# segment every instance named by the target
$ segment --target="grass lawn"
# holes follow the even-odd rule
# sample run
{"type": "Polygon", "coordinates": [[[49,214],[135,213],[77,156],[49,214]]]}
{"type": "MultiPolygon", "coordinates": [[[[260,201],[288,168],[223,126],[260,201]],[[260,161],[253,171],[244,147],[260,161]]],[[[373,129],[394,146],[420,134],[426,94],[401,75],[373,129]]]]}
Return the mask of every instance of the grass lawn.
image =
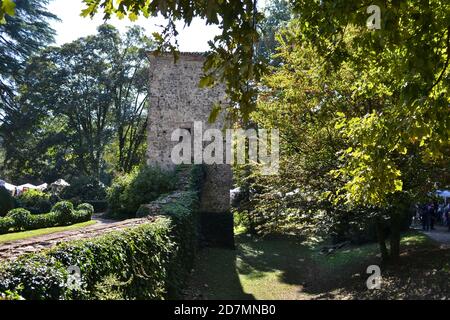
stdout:
{"type": "MultiPolygon", "coordinates": [[[[422,282],[414,284],[416,280],[426,278],[426,273],[435,271],[437,265],[442,267],[434,281],[438,284],[444,279],[450,277],[449,259],[450,251],[439,249],[437,245],[425,235],[413,231],[405,234],[402,239],[402,255],[398,266],[382,266],[378,253],[378,246],[374,244],[345,247],[330,255],[321,254],[319,247],[309,247],[292,238],[279,237],[275,238],[256,239],[244,234],[236,235],[237,250],[207,248],[200,251],[186,294],[186,299],[335,299],[412,298],[437,298],[424,293],[434,285],[429,281],[424,288],[416,292],[412,288],[416,286],[424,286],[422,282]],[[367,290],[366,285],[367,275],[366,270],[370,264],[377,264],[381,267],[383,279],[381,290],[367,290]],[[413,286],[405,289],[406,284],[413,286]]],[[[434,291],[439,297],[443,297],[448,290],[448,280],[441,286],[445,292],[434,291]]]]}
{"type": "Polygon", "coordinates": [[[32,237],[40,236],[48,234],[76,229],[92,225],[96,223],[95,219],[88,221],[68,226],[64,226],[38,229],[20,232],[11,233],[0,235],[0,243],[8,242],[11,241],[24,239],[32,237]]]}

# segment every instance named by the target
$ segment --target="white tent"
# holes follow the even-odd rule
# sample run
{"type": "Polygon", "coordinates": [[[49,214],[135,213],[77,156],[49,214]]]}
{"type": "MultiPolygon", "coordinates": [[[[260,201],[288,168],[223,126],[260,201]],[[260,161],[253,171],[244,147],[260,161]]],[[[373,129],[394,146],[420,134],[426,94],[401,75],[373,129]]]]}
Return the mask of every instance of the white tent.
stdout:
{"type": "Polygon", "coordinates": [[[19,191],[20,190],[27,189],[38,189],[38,187],[32,184],[28,183],[18,186],[19,191]]]}
{"type": "Polygon", "coordinates": [[[58,180],[52,183],[51,186],[53,185],[58,186],[67,187],[65,186],[70,186],[70,184],[63,179],[58,179],[58,180]]]}
{"type": "Polygon", "coordinates": [[[6,183],[6,181],[4,187],[11,192],[14,192],[16,190],[16,186],[9,183],[6,183]]]}
{"type": "Polygon", "coordinates": [[[5,180],[0,180],[0,187],[4,187],[13,194],[15,193],[16,188],[17,187],[13,185],[4,181],[5,180]]]}
{"type": "Polygon", "coordinates": [[[58,193],[62,191],[65,188],[71,185],[63,179],[59,179],[52,183],[48,186],[51,192],[54,193],[58,193]]]}
{"type": "Polygon", "coordinates": [[[45,184],[38,185],[37,188],[38,189],[42,191],[46,189],[47,189],[48,185],[47,183],[43,183],[45,184]]]}

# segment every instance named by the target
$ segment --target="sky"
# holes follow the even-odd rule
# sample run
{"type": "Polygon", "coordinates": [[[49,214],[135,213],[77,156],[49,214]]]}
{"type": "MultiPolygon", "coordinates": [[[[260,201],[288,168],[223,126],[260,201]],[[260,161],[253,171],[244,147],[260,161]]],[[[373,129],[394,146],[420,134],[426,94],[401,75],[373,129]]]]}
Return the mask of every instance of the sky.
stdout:
{"type": "MultiPolygon", "coordinates": [[[[84,5],[81,0],[52,0],[49,5],[49,11],[58,16],[62,21],[50,23],[57,33],[55,40],[57,45],[60,45],[88,35],[95,34],[98,26],[103,23],[102,17],[101,13],[96,15],[93,19],[89,18],[80,17],[80,13],[84,5]]],[[[178,25],[179,34],[177,38],[180,47],[180,51],[191,52],[200,52],[207,51],[209,47],[207,42],[213,39],[215,35],[220,34],[220,29],[215,26],[208,26],[200,19],[194,19],[189,27],[184,28],[184,23],[180,22],[178,25]]],[[[143,27],[147,30],[149,36],[153,32],[162,30],[157,25],[165,25],[164,18],[156,17],[148,19],[142,17],[135,22],[130,22],[127,18],[120,20],[116,18],[111,18],[108,22],[116,27],[122,33],[126,31],[127,27],[137,24],[143,27]]]]}

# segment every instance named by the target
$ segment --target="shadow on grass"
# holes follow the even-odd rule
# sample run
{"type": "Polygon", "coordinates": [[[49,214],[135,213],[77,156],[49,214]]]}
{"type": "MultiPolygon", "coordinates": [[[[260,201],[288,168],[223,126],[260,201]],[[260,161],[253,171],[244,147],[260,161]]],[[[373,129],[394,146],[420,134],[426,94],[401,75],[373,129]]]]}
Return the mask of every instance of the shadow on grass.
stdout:
{"type": "Polygon", "coordinates": [[[361,276],[367,266],[378,260],[376,256],[377,250],[377,245],[368,245],[343,249],[332,255],[324,255],[320,253],[319,248],[313,248],[303,245],[300,240],[282,237],[272,237],[260,240],[242,237],[238,241],[238,258],[241,262],[237,266],[240,275],[246,275],[249,280],[263,277],[275,272],[278,281],[272,285],[275,287],[279,285],[282,298],[291,299],[311,299],[319,295],[345,287],[351,283],[353,286],[354,279],[361,276]],[[290,290],[293,292],[286,292],[282,290],[290,290]]]}
{"type": "MultiPolygon", "coordinates": [[[[370,264],[380,264],[377,244],[372,244],[346,247],[331,255],[324,255],[319,252],[319,248],[313,248],[303,245],[300,239],[281,237],[273,237],[261,239],[253,238],[244,234],[236,236],[237,250],[210,248],[202,250],[198,258],[191,287],[197,289],[195,299],[338,299],[343,297],[348,298],[370,298],[366,285],[367,276],[366,269],[370,264]]],[[[404,236],[402,243],[404,251],[402,269],[393,268],[390,272],[382,266],[382,270],[388,275],[408,281],[408,271],[413,260],[420,269],[418,274],[423,270],[427,269],[432,259],[439,259],[438,253],[430,254],[433,258],[423,255],[426,259],[420,263],[416,262],[424,252],[432,251],[437,247],[428,238],[416,233],[409,233],[404,236]]],[[[405,286],[398,284],[399,289],[405,286]]]]}
{"type": "Polygon", "coordinates": [[[223,300],[227,299],[246,300],[254,300],[253,295],[244,293],[236,268],[238,250],[219,248],[204,248],[199,253],[196,264],[194,268],[192,277],[186,295],[186,299],[212,299],[223,300]]]}

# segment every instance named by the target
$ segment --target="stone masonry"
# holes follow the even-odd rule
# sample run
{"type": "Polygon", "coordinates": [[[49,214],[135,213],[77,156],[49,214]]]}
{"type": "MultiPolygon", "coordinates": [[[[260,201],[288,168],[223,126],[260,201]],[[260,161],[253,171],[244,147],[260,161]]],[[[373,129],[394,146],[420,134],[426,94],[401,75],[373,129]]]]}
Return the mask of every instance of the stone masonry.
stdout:
{"type": "MultiPolygon", "coordinates": [[[[223,84],[210,88],[199,88],[198,84],[203,72],[204,55],[200,53],[180,53],[179,59],[175,62],[172,54],[165,53],[156,55],[149,52],[150,69],[149,76],[149,98],[150,106],[148,116],[148,140],[147,163],[151,165],[156,165],[168,170],[172,170],[176,167],[171,158],[172,149],[180,141],[172,142],[170,137],[175,129],[185,129],[190,132],[193,140],[194,134],[194,122],[201,122],[204,130],[211,128],[223,130],[225,123],[224,116],[220,117],[213,123],[209,123],[208,119],[214,104],[227,101],[223,84]]],[[[230,191],[232,184],[231,166],[224,164],[206,165],[200,207],[203,233],[208,242],[230,245],[232,241],[232,217],[230,211],[230,191]]]]}

